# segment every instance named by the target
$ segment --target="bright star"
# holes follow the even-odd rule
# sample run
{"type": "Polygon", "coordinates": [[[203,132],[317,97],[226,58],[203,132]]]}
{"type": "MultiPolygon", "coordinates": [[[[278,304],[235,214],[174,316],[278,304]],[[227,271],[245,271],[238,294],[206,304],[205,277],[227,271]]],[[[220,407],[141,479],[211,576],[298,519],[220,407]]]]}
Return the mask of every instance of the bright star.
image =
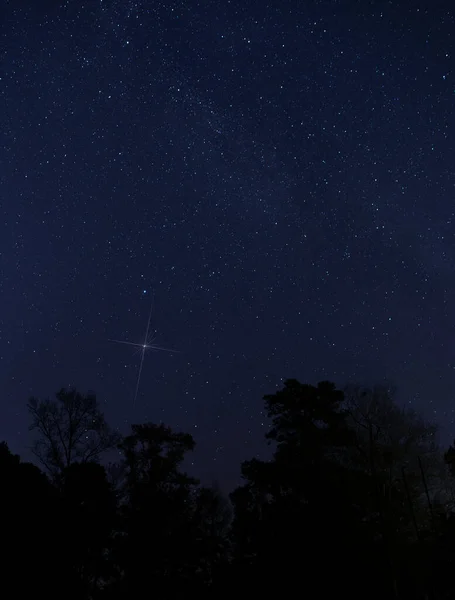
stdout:
{"type": "MultiPolygon", "coordinates": [[[[138,394],[144,361],[145,353],[148,349],[159,351],[164,351],[174,353],[178,352],[177,350],[173,350],[161,347],[154,344],[155,337],[152,337],[149,341],[149,334],[151,319],[153,308],[153,297],[152,299],[151,306],[149,315],[144,339],[144,343],[135,343],[123,340],[115,340],[111,339],[107,341],[133,346],[141,349],[141,355],[133,403],[133,408],[135,406],[138,394]]],[[[143,293],[146,293],[145,289],[143,293]]]]}

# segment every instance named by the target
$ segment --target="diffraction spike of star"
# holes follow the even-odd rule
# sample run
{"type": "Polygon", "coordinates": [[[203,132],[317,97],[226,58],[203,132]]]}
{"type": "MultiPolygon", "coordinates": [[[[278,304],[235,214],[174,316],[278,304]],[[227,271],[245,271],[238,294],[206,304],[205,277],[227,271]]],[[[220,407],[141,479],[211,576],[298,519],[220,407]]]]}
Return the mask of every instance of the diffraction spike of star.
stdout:
{"type": "Polygon", "coordinates": [[[158,346],[154,343],[156,338],[155,336],[149,337],[150,328],[154,302],[153,297],[152,299],[143,342],[141,343],[137,343],[126,340],[109,339],[110,342],[132,346],[140,350],[140,359],[133,400],[133,409],[135,408],[139,391],[145,356],[147,350],[165,351],[166,352],[175,353],[179,351],[158,346]]]}

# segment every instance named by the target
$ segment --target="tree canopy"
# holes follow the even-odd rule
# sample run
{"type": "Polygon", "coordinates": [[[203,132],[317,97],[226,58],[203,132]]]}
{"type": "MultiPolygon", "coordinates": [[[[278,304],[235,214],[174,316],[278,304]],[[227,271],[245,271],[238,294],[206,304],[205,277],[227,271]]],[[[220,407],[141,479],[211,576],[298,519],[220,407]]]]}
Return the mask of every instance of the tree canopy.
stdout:
{"type": "Polygon", "coordinates": [[[250,459],[241,464],[242,484],[227,497],[217,485],[205,486],[184,470],[185,459],[196,447],[192,436],[159,423],[134,424],[124,437],[109,427],[94,395],[84,395],[74,390],[59,390],[54,401],[31,399],[28,404],[34,438],[33,450],[43,470],[11,453],[6,443],[0,443],[0,471],[3,485],[0,506],[8,523],[3,538],[6,554],[3,584],[18,596],[41,594],[47,598],[116,600],[156,595],[167,600],[193,594],[202,597],[225,596],[242,590],[265,597],[296,592],[326,597],[342,594],[352,598],[438,600],[455,597],[455,586],[449,573],[455,565],[455,526],[454,507],[455,445],[441,450],[436,441],[437,428],[415,412],[401,408],[390,388],[347,386],[343,389],[328,381],[312,385],[290,379],[276,392],[263,398],[271,426],[263,441],[274,448],[270,460],[250,459]],[[118,450],[118,464],[104,465],[103,454],[114,447],[118,450]]]}

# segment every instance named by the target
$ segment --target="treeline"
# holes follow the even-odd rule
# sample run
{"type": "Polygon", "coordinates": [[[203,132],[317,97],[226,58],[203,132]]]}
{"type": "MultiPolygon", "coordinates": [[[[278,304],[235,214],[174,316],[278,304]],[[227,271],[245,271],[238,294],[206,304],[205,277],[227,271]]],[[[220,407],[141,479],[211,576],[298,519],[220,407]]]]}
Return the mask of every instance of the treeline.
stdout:
{"type": "Polygon", "coordinates": [[[33,433],[33,451],[42,468],[22,461],[4,443],[0,445],[2,571],[1,582],[3,597],[41,596],[47,598],[121,600],[140,598],[178,599],[196,595],[200,598],[230,597],[235,594],[253,594],[264,598],[295,594],[304,597],[435,600],[455,598],[455,484],[455,449],[441,450],[435,441],[436,429],[417,414],[397,406],[391,390],[380,387],[369,389],[351,386],[342,391],[327,381],[311,387],[289,379],[281,390],[264,398],[272,426],[265,440],[275,446],[271,461],[249,460],[241,466],[244,483],[227,498],[216,487],[206,488],[183,471],[182,462],[196,444],[190,435],[151,423],[133,426],[128,436],[122,437],[108,426],[94,395],[83,396],[75,390],[61,390],[54,400],[30,400],[28,405],[33,433]],[[116,449],[119,459],[104,466],[103,456],[116,449]]]}

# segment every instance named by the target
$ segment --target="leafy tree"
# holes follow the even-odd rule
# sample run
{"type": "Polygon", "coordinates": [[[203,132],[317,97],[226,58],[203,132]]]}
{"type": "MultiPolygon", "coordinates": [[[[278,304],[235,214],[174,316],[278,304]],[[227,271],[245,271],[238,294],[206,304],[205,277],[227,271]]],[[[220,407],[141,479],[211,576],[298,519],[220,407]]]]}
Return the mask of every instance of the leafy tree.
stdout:
{"type": "Polygon", "coordinates": [[[0,446],[0,480],[1,484],[0,505],[0,512],[2,520],[2,589],[19,597],[27,597],[38,594],[53,599],[61,597],[60,575],[63,571],[64,564],[59,553],[58,544],[59,538],[55,512],[57,501],[55,491],[45,475],[34,465],[22,462],[18,456],[11,453],[6,443],[2,442],[0,446]],[[55,577],[49,578],[49,563],[55,571],[55,577]],[[43,543],[46,544],[47,551],[43,553],[43,543]]]}
{"type": "Polygon", "coordinates": [[[149,424],[133,425],[131,434],[124,439],[120,446],[124,456],[124,477],[120,527],[115,540],[114,559],[119,568],[116,582],[110,586],[111,596],[117,598],[123,594],[134,595],[147,588],[151,581],[162,598],[174,598],[178,594],[190,591],[199,574],[198,556],[195,548],[194,527],[193,523],[195,486],[197,481],[186,474],[180,468],[187,452],[193,450],[195,444],[191,435],[173,432],[168,426],[149,424]]]}
{"type": "Polygon", "coordinates": [[[66,547],[65,556],[71,572],[73,592],[78,599],[91,598],[103,582],[111,577],[112,573],[108,563],[113,530],[116,524],[116,500],[115,495],[108,481],[104,467],[95,463],[87,462],[85,463],[73,463],[63,471],[60,488],[60,516],[65,525],[66,547]]]}
{"type": "Polygon", "coordinates": [[[259,578],[261,573],[267,572],[267,584],[264,592],[274,587],[289,592],[300,584],[303,567],[307,577],[318,571],[328,558],[328,553],[338,559],[331,563],[332,579],[323,579],[317,584],[321,594],[330,592],[330,582],[336,580],[338,586],[348,585],[347,557],[358,561],[365,574],[371,571],[370,560],[383,560],[368,538],[369,529],[365,522],[364,497],[369,495],[368,477],[348,465],[348,457],[355,442],[354,432],[347,426],[347,416],[342,406],[344,393],[331,383],[322,382],[315,386],[301,384],[295,380],[287,380],[283,389],[264,398],[272,427],[265,437],[277,445],[272,461],[251,460],[242,465],[242,472],[247,484],[234,492],[232,498],[236,511],[234,526],[238,579],[259,578]],[[361,543],[368,549],[361,553],[357,550],[361,543]]]}
{"type": "Polygon", "coordinates": [[[56,400],[39,400],[35,398],[30,399],[27,406],[32,419],[30,430],[36,430],[38,435],[34,442],[32,449],[33,453],[51,476],[56,479],[64,469],[77,462],[98,462],[103,453],[116,447],[120,441],[121,437],[118,433],[111,430],[100,410],[95,396],[91,394],[84,396],[73,389],[69,390],[61,389],[56,395],[56,400]]]}

